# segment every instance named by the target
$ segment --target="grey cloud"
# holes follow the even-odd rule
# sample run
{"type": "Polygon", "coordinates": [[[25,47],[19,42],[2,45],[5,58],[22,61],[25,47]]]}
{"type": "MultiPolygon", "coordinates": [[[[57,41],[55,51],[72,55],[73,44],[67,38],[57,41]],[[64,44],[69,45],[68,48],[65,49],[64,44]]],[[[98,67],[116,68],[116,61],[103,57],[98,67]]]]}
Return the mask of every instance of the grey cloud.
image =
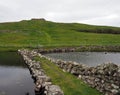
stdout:
{"type": "Polygon", "coordinates": [[[103,25],[107,25],[120,26],[119,21],[120,23],[120,4],[120,0],[2,0],[0,3],[0,22],[9,21],[13,21],[25,19],[36,18],[44,18],[48,20],[56,21],[61,22],[79,22],[93,24],[103,25]],[[111,17],[110,19],[110,16],[114,16],[115,17],[111,17]],[[116,15],[116,18],[115,16],[116,15]]]}

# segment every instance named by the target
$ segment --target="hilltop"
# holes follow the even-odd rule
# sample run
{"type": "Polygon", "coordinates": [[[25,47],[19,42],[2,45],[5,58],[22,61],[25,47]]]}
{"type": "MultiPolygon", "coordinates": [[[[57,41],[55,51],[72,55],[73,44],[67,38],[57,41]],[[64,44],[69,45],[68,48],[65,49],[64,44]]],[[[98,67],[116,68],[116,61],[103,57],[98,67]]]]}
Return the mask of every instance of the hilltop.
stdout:
{"type": "Polygon", "coordinates": [[[14,22],[0,23],[0,49],[7,48],[13,48],[17,49],[23,47],[30,47],[34,48],[45,47],[53,47],[72,46],[91,45],[104,45],[102,46],[111,45],[115,45],[119,46],[120,44],[120,27],[102,26],[89,25],[85,24],[73,23],[59,23],[55,22],[47,21],[44,19],[32,19],[30,20],[23,20],[19,22],[14,22]]]}

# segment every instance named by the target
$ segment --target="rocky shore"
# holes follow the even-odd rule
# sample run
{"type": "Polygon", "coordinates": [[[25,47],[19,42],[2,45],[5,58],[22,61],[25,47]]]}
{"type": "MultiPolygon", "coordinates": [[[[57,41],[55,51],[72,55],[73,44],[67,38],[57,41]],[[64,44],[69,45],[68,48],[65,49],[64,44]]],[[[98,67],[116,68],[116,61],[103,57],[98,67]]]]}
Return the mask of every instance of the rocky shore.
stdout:
{"type": "Polygon", "coordinates": [[[47,53],[54,53],[67,52],[75,52],[88,51],[93,51],[102,52],[100,51],[109,52],[120,52],[120,46],[99,46],[95,45],[89,46],[91,45],[87,45],[85,46],[71,47],[63,47],[59,48],[45,49],[36,49],[36,51],[42,54],[47,53]]]}
{"type": "Polygon", "coordinates": [[[74,62],[68,62],[60,60],[55,60],[47,57],[45,58],[51,61],[61,68],[64,71],[68,72],[76,76],[80,79],[81,79],[86,83],[90,85],[91,87],[95,88],[101,92],[106,95],[120,95],[120,66],[117,65],[113,63],[105,63],[101,65],[94,67],[89,67],[82,64],[81,64],[74,62]]]}
{"type": "Polygon", "coordinates": [[[46,75],[45,74],[44,70],[41,68],[40,64],[41,63],[34,60],[33,59],[34,56],[38,56],[39,54],[33,51],[25,50],[18,50],[18,51],[22,56],[29,69],[33,79],[34,79],[35,87],[35,91],[36,95],[64,95],[63,91],[61,90],[59,86],[55,85],[52,84],[51,79],[51,78],[46,75]]]}
{"type": "MultiPolygon", "coordinates": [[[[62,71],[68,72],[74,75],[78,78],[83,80],[86,83],[92,87],[95,88],[101,92],[106,95],[120,95],[120,66],[117,65],[113,63],[105,63],[101,65],[99,65],[95,67],[89,67],[83,64],[81,64],[74,62],[68,61],[70,62],[59,60],[55,60],[51,58],[45,56],[35,51],[21,50],[23,54],[21,55],[25,55],[26,54],[30,58],[29,60],[33,58],[33,56],[38,56],[42,58],[45,58],[58,66],[62,69],[64,70],[62,71]],[[26,52],[25,54],[23,53],[26,52]]],[[[58,95],[60,94],[56,94],[54,95],[58,95]]]]}

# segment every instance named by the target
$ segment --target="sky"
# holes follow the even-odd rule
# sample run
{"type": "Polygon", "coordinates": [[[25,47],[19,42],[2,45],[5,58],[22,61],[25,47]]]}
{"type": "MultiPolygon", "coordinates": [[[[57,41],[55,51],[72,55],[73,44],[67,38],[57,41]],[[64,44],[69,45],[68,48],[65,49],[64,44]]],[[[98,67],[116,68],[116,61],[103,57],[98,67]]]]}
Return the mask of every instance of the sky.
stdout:
{"type": "Polygon", "coordinates": [[[1,0],[0,3],[0,22],[7,22],[24,20],[28,20],[32,18],[44,18],[47,20],[57,22],[74,22],[98,25],[116,26],[120,27],[120,0],[1,0]]]}

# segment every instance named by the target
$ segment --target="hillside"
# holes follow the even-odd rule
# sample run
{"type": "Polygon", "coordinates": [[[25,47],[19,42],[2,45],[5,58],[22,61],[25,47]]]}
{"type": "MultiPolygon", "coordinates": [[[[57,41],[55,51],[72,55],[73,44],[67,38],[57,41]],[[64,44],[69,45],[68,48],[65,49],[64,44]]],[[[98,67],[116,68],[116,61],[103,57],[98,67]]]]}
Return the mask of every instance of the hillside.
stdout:
{"type": "Polygon", "coordinates": [[[36,47],[61,46],[72,46],[89,45],[120,45],[120,28],[118,27],[100,26],[96,26],[83,24],[73,23],[59,23],[43,20],[45,19],[33,19],[31,20],[25,20],[18,22],[0,23],[0,49],[10,48],[14,48],[16,49],[20,47],[36,47]]]}

